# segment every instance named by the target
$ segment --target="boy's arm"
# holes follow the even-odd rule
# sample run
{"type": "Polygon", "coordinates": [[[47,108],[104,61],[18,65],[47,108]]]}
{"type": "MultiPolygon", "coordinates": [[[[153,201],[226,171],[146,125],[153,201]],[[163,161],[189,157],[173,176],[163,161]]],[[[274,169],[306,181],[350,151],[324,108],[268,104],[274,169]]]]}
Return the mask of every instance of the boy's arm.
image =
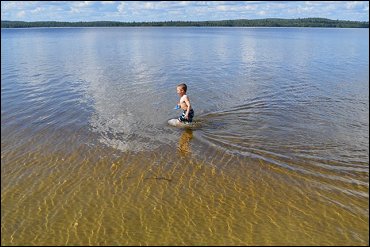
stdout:
{"type": "Polygon", "coordinates": [[[187,95],[184,99],[185,102],[188,107],[187,108],[186,115],[185,113],[185,118],[188,119],[188,117],[191,107],[190,101],[187,95]]]}

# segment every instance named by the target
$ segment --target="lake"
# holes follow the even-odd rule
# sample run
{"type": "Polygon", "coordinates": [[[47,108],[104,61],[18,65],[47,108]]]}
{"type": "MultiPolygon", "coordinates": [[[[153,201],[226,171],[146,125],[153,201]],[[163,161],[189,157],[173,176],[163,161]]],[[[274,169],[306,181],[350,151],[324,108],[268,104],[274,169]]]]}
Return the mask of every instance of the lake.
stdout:
{"type": "Polygon", "coordinates": [[[1,245],[365,245],[369,245],[369,29],[301,28],[278,28],[131,27],[127,28],[57,28],[1,29],[1,245]],[[181,111],[173,109],[177,102],[176,85],[186,82],[190,100],[195,112],[194,125],[188,129],[168,126],[167,120],[181,116],[181,111]]]}

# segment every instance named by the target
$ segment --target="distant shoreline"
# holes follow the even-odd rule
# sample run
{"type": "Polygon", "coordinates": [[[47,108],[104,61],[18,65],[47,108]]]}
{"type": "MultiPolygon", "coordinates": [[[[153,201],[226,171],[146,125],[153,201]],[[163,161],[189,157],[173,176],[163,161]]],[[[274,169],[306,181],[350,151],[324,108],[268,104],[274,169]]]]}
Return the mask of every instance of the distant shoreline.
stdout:
{"type": "Polygon", "coordinates": [[[369,22],[333,20],[322,18],[307,18],[289,19],[269,18],[267,19],[260,19],[250,20],[244,19],[232,20],[210,21],[174,21],[152,22],[127,22],[105,21],[79,22],[68,22],[46,21],[31,22],[15,21],[1,21],[1,28],[24,28],[43,27],[47,28],[60,27],[311,27],[334,28],[369,28],[369,22]]]}
{"type": "MultiPolygon", "coordinates": [[[[89,28],[93,29],[100,28],[105,28],[109,29],[114,28],[149,28],[147,29],[154,28],[200,28],[198,29],[205,28],[230,28],[261,29],[270,29],[268,28],[276,29],[280,29],[278,28],[285,29],[291,29],[307,28],[318,29],[360,29],[356,27],[347,28],[347,27],[342,28],[334,27],[267,27],[269,26],[263,27],[252,27],[254,26],[249,27],[231,26],[233,27],[219,26],[202,26],[198,27],[194,26],[120,26],[116,27],[108,26],[91,26],[87,27],[79,26],[71,27],[65,26],[67,27],[16,27],[18,28],[10,27],[1,27],[1,29],[17,30],[28,29],[70,29],[89,28]]],[[[364,28],[359,28],[362,29],[364,28]]]]}

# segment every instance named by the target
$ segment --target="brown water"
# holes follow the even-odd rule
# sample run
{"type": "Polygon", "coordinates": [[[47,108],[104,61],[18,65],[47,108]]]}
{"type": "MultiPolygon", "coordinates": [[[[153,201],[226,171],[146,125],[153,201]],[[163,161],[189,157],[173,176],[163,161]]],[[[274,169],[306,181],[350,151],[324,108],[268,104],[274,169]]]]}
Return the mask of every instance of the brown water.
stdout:
{"type": "Polygon", "coordinates": [[[1,245],[369,245],[369,166],[368,29],[321,29],[133,28],[107,29],[48,29],[2,30],[1,153],[1,245]],[[179,81],[187,82],[195,113],[195,126],[183,129],[166,126],[167,120],[181,113],[172,109],[176,103],[176,86],[179,81]]]}

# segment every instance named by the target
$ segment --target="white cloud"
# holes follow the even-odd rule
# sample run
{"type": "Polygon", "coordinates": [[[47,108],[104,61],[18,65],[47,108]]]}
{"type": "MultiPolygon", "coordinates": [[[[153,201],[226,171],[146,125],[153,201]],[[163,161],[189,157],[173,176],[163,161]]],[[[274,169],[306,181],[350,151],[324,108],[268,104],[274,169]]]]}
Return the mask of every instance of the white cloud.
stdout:
{"type": "Polygon", "coordinates": [[[7,2],[1,1],[1,9],[3,13],[3,10],[10,10],[14,7],[11,5],[15,5],[14,4],[13,2],[7,2]]]}
{"type": "Polygon", "coordinates": [[[355,1],[351,1],[346,3],[346,8],[349,9],[354,9],[360,7],[362,7],[364,3],[365,2],[355,1]]]}
{"type": "Polygon", "coordinates": [[[39,2],[35,1],[1,1],[1,10],[4,11],[2,10],[13,11],[11,10],[17,11],[28,10],[28,9],[37,7],[38,4],[39,6],[39,2]]]}
{"type": "Polygon", "coordinates": [[[243,9],[248,10],[256,10],[257,6],[253,5],[247,5],[243,7],[243,9]]]}
{"type": "Polygon", "coordinates": [[[218,6],[216,6],[216,10],[223,11],[227,11],[230,9],[226,6],[222,5],[218,6]]]}
{"type": "Polygon", "coordinates": [[[124,11],[125,9],[125,4],[126,3],[122,2],[117,6],[117,9],[120,13],[124,11]]]}
{"type": "Polygon", "coordinates": [[[113,4],[116,2],[114,1],[101,1],[100,3],[103,5],[108,5],[113,4]]]}
{"type": "Polygon", "coordinates": [[[155,3],[151,2],[146,2],[143,6],[144,9],[155,9],[156,7],[155,8],[155,3]]]}
{"type": "Polygon", "coordinates": [[[308,6],[304,7],[300,7],[296,10],[298,10],[298,13],[312,12],[314,9],[314,7],[310,6],[312,7],[306,7],[308,6]]]}
{"type": "Polygon", "coordinates": [[[94,2],[92,1],[81,1],[77,2],[78,1],[74,2],[73,1],[73,5],[77,7],[85,7],[89,6],[94,2]]]}
{"type": "Polygon", "coordinates": [[[266,18],[287,18],[310,17],[320,17],[334,19],[359,20],[364,21],[369,19],[369,3],[366,1],[354,1],[350,2],[332,1],[308,1],[304,2],[296,1],[289,2],[279,1],[223,1],[222,2],[214,1],[102,1],[97,2],[91,1],[1,1],[1,7],[2,19],[30,21],[43,20],[75,21],[77,19],[83,21],[89,21],[102,19],[106,20],[125,21],[151,21],[182,20],[213,20],[246,18],[248,19],[259,18],[263,16],[266,18]]]}
{"type": "Polygon", "coordinates": [[[20,11],[15,15],[19,18],[23,18],[26,14],[27,13],[23,10],[21,11],[20,11]]]}
{"type": "Polygon", "coordinates": [[[190,1],[181,1],[177,4],[180,6],[188,6],[192,4],[190,1]]]}
{"type": "Polygon", "coordinates": [[[242,11],[256,10],[257,8],[257,6],[253,5],[238,6],[236,5],[219,5],[214,8],[216,10],[227,12],[225,11],[244,12],[242,11]]]}
{"type": "Polygon", "coordinates": [[[81,12],[79,8],[71,7],[70,10],[71,13],[80,13],[81,12]]]}
{"type": "Polygon", "coordinates": [[[34,14],[38,14],[46,10],[44,9],[46,8],[41,7],[37,7],[36,9],[29,11],[34,14]]]}

